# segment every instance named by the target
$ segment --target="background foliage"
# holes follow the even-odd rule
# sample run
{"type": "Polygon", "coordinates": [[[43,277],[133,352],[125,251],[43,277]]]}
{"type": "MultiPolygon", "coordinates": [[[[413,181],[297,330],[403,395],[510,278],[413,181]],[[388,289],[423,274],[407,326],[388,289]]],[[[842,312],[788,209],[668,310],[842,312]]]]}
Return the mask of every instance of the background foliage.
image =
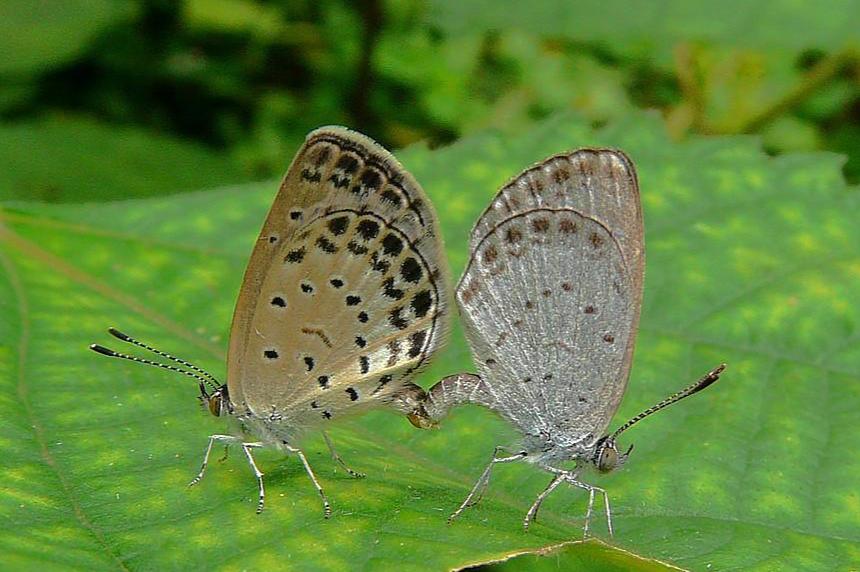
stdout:
{"type": "MultiPolygon", "coordinates": [[[[476,476],[493,445],[515,438],[507,426],[478,408],[458,411],[441,431],[423,435],[385,414],[370,415],[335,433],[344,453],[371,476],[355,483],[330,470],[319,442],[308,443],[339,513],[326,524],[294,461],[263,456],[275,497],[262,521],[249,509],[252,484],[240,459],[215,468],[202,488],[188,494],[181,488],[216,422],[195,413],[187,387],[80,352],[106,324],[122,325],[221,372],[226,334],[242,268],[279,176],[308,129],[336,122],[360,129],[393,149],[421,140],[430,143],[399,153],[439,207],[454,273],[464,266],[466,231],[499,183],[549,153],[582,145],[615,145],[628,151],[640,166],[649,250],[646,304],[630,392],[620,415],[631,414],[723,359],[732,367],[713,392],[641,428],[629,469],[605,481],[617,504],[619,536],[610,546],[576,544],[542,561],[509,560],[503,568],[577,565],[590,569],[662,568],[657,558],[691,569],[832,569],[860,567],[857,430],[860,390],[857,227],[860,148],[858,1],[735,3],[581,1],[509,2],[268,2],[243,0],[7,2],[0,4],[0,351],[2,466],[0,547],[14,567],[133,569],[290,564],[301,568],[337,566],[370,569],[395,562],[414,569],[462,566],[576,539],[583,498],[568,492],[551,502],[542,524],[524,537],[519,519],[546,476],[525,467],[500,471],[485,504],[452,529],[440,524],[476,476]]],[[[457,333],[451,349],[422,380],[471,367],[457,333]]]]}

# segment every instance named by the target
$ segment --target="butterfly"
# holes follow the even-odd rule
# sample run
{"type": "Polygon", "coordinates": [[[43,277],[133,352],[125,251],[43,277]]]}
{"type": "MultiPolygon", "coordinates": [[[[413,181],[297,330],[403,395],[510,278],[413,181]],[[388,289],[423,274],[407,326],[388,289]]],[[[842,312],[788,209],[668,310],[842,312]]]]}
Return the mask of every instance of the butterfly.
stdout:
{"type": "Polygon", "coordinates": [[[544,499],[563,482],[585,490],[590,494],[583,532],[587,535],[596,492],[602,494],[609,532],[613,533],[609,500],[604,490],[581,480],[588,467],[604,473],[624,465],[632,448],[621,454],[616,445],[617,436],[645,417],[716,382],[725,365],[717,367],[695,383],[641,413],[610,434],[605,432],[625,393],[631,365],[643,291],[644,271],[644,229],[635,166],[623,152],[606,149],[582,149],[550,157],[520,174],[501,189],[477,221],[470,236],[470,258],[456,290],[456,299],[478,374],[462,374],[446,377],[431,388],[419,415],[428,424],[443,418],[451,407],[465,403],[479,404],[494,410],[521,432],[522,443],[512,450],[497,446],[491,462],[449,521],[480,500],[487,487],[493,465],[524,460],[552,473],[552,480],[524,516],[525,529],[535,518],[544,499]],[[576,462],[572,470],[562,465],[567,461],[576,462]]]}
{"type": "MultiPolygon", "coordinates": [[[[298,456],[322,500],[325,518],[331,515],[331,507],[299,443],[310,430],[325,429],[341,418],[374,408],[385,408],[405,414],[416,426],[427,426],[417,413],[426,393],[411,380],[442,345],[447,333],[447,273],[438,221],[432,205],[414,178],[381,146],[362,134],[342,127],[323,127],[310,133],[288,169],[252,253],[238,297],[230,333],[226,384],[195,366],[111,328],[110,333],[122,341],[153,352],[178,364],[170,365],[122,353],[94,344],[90,348],[102,354],[160,367],[187,375],[199,381],[200,399],[214,416],[237,419],[240,431],[210,436],[200,471],[190,485],[202,480],[214,443],[239,444],[258,480],[258,513],[263,510],[265,495],[263,477],[251,450],[270,446],[298,456]]],[[[345,466],[324,431],[333,458],[355,476],[362,476],[345,466]]]]}

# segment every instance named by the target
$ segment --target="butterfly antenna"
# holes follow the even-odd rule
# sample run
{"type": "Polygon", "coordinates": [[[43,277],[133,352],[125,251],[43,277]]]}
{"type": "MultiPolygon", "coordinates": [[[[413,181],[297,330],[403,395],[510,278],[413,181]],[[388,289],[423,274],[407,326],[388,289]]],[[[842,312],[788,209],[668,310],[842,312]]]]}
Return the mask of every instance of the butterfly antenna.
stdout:
{"type": "Polygon", "coordinates": [[[185,360],[176,357],[161,350],[159,350],[124,333],[112,327],[108,328],[109,333],[118,339],[142,348],[180,364],[186,367],[200,375],[210,380],[216,387],[221,385],[217,378],[208,372],[197,366],[185,360]]]}
{"type": "Polygon", "coordinates": [[[717,381],[720,375],[726,367],[726,364],[721,364],[693,384],[681,390],[635,416],[620,427],[611,435],[610,439],[614,440],[623,432],[646,417],[669,406],[706,388],[717,381]]]}
{"type": "Polygon", "coordinates": [[[127,335],[114,328],[109,328],[109,333],[118,339],[145,349],[185,366],[193,371],[189,371],[181,368],[126,354],[121,353],[97,344],[90,344],[90,349],[96,352],[109,357],[114,357],[157,367],[182,374],[191,377],[216,390],[221,384],[215,377],[204,370],[186,361],[154,348],[127,335]]]}

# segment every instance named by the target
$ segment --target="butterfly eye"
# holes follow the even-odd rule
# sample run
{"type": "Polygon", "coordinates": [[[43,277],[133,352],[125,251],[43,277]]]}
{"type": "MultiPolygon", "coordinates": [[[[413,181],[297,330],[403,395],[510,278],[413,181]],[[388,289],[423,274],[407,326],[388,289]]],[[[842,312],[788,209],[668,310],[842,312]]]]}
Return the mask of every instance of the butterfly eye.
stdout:
{"type": "Polygon", "coordinates": [[[605,473],[609,472],[616,468],[618,461],[618,453],[613,443],[605,443],[602,447],[598,458],[597,467],[598,471],[605,473]]]}
{"type": "Polygon", "coordinates": [[[208,399],[208,406],[209,410],[212,415],[217,417],[221,415],[223,403],[223,399],[220,391],[215,391],[208,399]]]}

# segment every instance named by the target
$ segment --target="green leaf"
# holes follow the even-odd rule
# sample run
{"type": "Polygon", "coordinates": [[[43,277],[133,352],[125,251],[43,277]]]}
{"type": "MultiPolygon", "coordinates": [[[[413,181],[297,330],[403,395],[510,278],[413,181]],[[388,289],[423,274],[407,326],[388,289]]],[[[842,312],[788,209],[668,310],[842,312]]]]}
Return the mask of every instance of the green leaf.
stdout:
{"type": "MultiPolygon", "coordinates": [[[[255,482],[241,454],[211,465],[205,481],[190,491],[184,485],[197,472],[207,435],[228,430],[220,420],[199,412],[193,384],[150,369],[111,361],[86,350],[87,343],[112,341],[102,330],[113,324],[221,374],[233,302],[245,262],[277,185],[273,182],[165,197],[88,205],[9,204],[0,214],[0,441],[3,451],[0,548],[9,569],[65,568],[108,569],[447,569],[539,550],[580,539],[585,500],[577,490],[559,490],[546,502],[541,520],[526,534],[521,531],[522,516],[549,476],[532,466],[498,466],[486,497],[450,527],[444,519],[464,497],[497,444],[513,444],[516,433],[487,410],[460,408],[436,431],[417,431],[400,417],[379,411],[345,423],[331,433],[343,457],[369,477],[354,481],[331,462],[319,437],[302,443],[336,510],[328,522],[298,460],[263,451],[257,461],[267,476],[268,509],[257,517],[255,482]]],[[[860,565],[860,453],[855,446],[860,398],[858,194],[842,182],[839,156],[817,153],[768,158],[751,138],[710,138],[675,145],[663,133],[657,116],[638,114],[595,131],[575,117],[556,117],[512,138],[486,133],[433,152],[418,146],[398,154],[438,205],[454,273],[463,269],[468,228],[503,181],[546,155],[582,145],[613,145],[625,149],[638,164],[646,219],[648,258],[645,303],[630,388],[615,422],[621,422],[725,360],[730,367],[715,387],[637,426],[623,441],[637,446],[623,472],[592,480],[611,493],[617,537],[608,539],[599,515],[593,525],[608,546],[574,543],[552,559],[602,569],[655,569],[661,560],[690,569],[846,569],[860,565]],[[625,551],[649,559],[627,564],[625,551]]],[[[445,374],[472,368],[459,330],[446,351],[420,380],[426,386],[445,374]]]]}
{"type": "Polygon", "coordinates": [[[217,184],[233,183],[246,179],[240,168],[225,155],[194,144],[132,128],[111,126],[82,118],[54,118],[32,122],[0,124],[0,199],[41,200],[51,202],[75,202],[158,195],[212,187],[217,184]]]}

